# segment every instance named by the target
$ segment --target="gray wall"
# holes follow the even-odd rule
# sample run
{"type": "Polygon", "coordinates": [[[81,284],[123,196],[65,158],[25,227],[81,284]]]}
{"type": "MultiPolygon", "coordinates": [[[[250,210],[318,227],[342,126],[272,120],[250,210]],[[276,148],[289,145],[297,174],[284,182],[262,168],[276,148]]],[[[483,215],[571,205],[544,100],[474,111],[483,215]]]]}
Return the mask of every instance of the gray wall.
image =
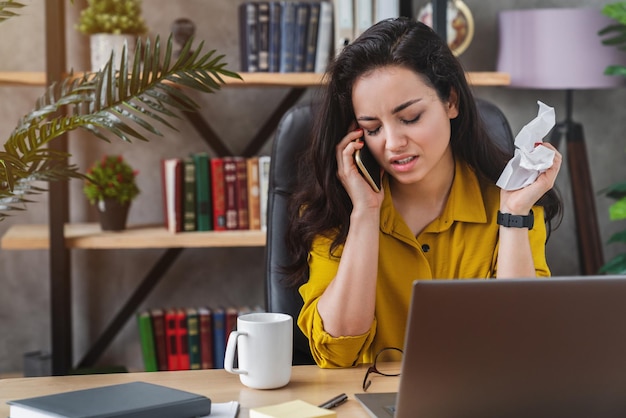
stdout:
{"type": "MultiPolygon", "coordinates": [[[[189,249],[184,252],[142,307],[263,304],[263,248],[239,249],[189,249]]],[[[22,353],[50,347],[48,251],[3,251],[0,256],[0,375],[22,371],[22,353]]],[[[106,325],[163,250],[76,250],[72,253],[75,360],[79,360],[106,325]]],[[[165,131],[165,138],[154,138],[148,143],[105,143],[84,135],[72,135],[70,142],[74,162],[84,169],[104,153],[122,153],[140,172],[138,179],[142,193],[132,206],[129,223],[153,223],[162,221],[159,162],[162,157],[181,156],[207,148],[201,138],[181,120],[176,124],[180,132],[165,131]]],[[[595,192],[626,176],[623,105],[626,101],[626,90],[581,91],[575,94],[574,119],[584,124],[595,192]]],[[[160,34],[166,38],[172,21],[179,17],[189,17],[198,23],[197,39],[205,39],[207,47],[225,53],[231,69],[239,69],[237,18],[238,0],[187,0],[181,1],[145,0],[144,13],[152,35],[160,34]]],[[[273,103],[278,103],[288,90],[281,88],[228,88],[215,95],[195,96],[202,107],[202,114],[227,141],[233,153],[239,153],[271,112],[273,103]]],[[[607,2],[598,0],[487,1],[465,0],[473,12],[476,23],[475,40],[461,58],[468,71],[494,71],[497,52],[497,12],[502,9],[544,7],[601,6],[607,2]]],[[[1,37],[12,42],[0,42],[0,71],[44,71],[43,0],[26,0],[22,16],[0,25],[1,37]]],[[[515,133],[537,114],[537,99],[555,107],[558,121],[564,117],[564,96],[562,92],[521,90],[496,87],[476,87],[476,94],[497,103],[508,117],[515,133]]],[[[548,258],[554,275],[575,274],[579,271],[567,164],[556,181],[566,203],[563,224],[553,235],[548,246],[548,258]]],[[[0,136],[7,137],[18,119],[42,92],[42,87],[0,87],[0,136]]],[[[140,350],[135,321],[130,321],[103,356],[98,365],[124,365],[133,370],[141,369],[140,350]]],[[[67,30],[70,66],[78,69],[87,68],[88,52],[86,38],[75,31],[71,22],[78,10],[69,5],[67,30]]],[[[48,195],[43,195],[25,211],[0,223],[0,235],[15,223],[47,223],[48,195]]],[[[94,213],[82,196],[80,182],[71,182],[71,221],[95,221],[94,213]]],[[[624,224],[608,222],[607,209],[611,201],[598,194],[596,202],[603,243],[624,224]]],[[[604,253],[607,260],[621,248],[605,244],[604,253]]],[[[269,153],[270,142],[261,153],[269,153]]]]}

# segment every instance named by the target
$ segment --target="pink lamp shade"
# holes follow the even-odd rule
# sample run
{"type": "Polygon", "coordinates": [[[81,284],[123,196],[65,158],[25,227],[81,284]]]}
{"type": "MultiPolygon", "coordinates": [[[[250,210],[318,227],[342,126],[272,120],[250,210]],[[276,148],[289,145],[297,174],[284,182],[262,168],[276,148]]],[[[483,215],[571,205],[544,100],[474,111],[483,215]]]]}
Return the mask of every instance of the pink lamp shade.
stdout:
{"type": "Polygon", "coordinates": [[[598,35],[598,31],[616,22],[602,14],[599,10],[588,8],[552,8],[550,9],[506,10],[499,13],[500,42],[497,69],[510,74],[512,87],[518,87],[542,89],[590,89],[618,87],[624,85],[625,77],[604,75],[605,68],[610,65],[626,65],[626,53],[613,46],[602,45],[602,37],[598,35]]]}

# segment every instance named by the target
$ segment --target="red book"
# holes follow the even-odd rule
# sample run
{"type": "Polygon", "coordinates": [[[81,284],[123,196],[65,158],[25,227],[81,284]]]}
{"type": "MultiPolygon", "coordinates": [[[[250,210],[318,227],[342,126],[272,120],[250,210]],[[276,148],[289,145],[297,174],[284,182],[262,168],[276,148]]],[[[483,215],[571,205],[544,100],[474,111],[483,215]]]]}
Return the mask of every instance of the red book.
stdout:
{"type": "Polygon", "coordinates": [[[212,182],[211,187],[213,207],[213,229],[217,231],[220,230],[226,230],[226,208],[224,178],[224,159],[217,157],[210,159],[211,175],[210,177],[212,182]]]}
{"type": "Polygon", "coordinates": [[[247,163],[245,158],[241,157],[236,157],[237,170],[236,191],[237,199],[238,229],[246,230],[249,229],[249,215],[248,200],[247,163]]]}
{"type": "Polygon", "coordinates": [[[231,307],[226,308],[225,323],[225,336],[227,341],[229,335],[231,331],[236,330],[237,326],[237,322],[238,312],[237,308],[231,307]]]}
{"type": "Polygon", "coordinates": [[[226,208],[226,229],[231,230],[238,229],[238,214],[237,210],[238,208],[237,185],[237,166],[236,157],[224,157],[224,192],[226,208]]]}
{"type": "Polygon", "coordinates": [[[176,309],[168,309],[165,314],[166,336],[167,343],[166,348],[168,363],[168,370],[172,371],[181,370],[179,362],[178,335],[178,318],[176,309]]]}
{"type": "Polygon", "coordinates": [[[176,309],[176,316],[177,324],[176,333],[177,337],[176,341],[178,353],[178,362],[179,370],[190,370],[190,359],[188,337],[188,333],[187,318],[185,310],[181,309],[176,309]]]}
{"type": "Polygon", "coordinates": [[[159,371],[168,371],[167,341],[166,336],[166,328],[164,311],[161,309],[152,309],[150,312],[151,319],[153,327],[153,332],[155,341],[155,345],[157,357],[157,365],[159,371]]]}
{"type": "Polygon", "coordinates": [[[199,324],[200,346],[201,369],[210,369],[214,368],[213,355],[213,341],[212,318],[212,311],[206,307],[200,307],[198,310],[199,324]]]}
{"type": "Polygon", "coordinates": [[[183,161],[179,158],[162,159],[162,180],[165,224],[168,231],[175,233],[183,230],[183,188],[184,180],[183,161]]]}

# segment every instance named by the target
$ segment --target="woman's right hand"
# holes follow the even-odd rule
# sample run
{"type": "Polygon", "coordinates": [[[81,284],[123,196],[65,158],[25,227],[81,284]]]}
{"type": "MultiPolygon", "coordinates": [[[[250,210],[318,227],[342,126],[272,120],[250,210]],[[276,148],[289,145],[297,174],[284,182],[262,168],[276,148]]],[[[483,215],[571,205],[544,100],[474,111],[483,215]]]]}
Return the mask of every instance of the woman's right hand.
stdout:
{"type": "Polygon", "coordinates": [[[348,133],[336,146],[336,153],[338,168],[338,177],[346,190],[353,204],[353,209],[366,208],[373,208],[380,209],[384,195],[384,189],[377,193],[373,190],[359,171],[354,159],[354,155],[356,151],[364,146],[363,139],[363,131],[360,127],[348,133]]]}

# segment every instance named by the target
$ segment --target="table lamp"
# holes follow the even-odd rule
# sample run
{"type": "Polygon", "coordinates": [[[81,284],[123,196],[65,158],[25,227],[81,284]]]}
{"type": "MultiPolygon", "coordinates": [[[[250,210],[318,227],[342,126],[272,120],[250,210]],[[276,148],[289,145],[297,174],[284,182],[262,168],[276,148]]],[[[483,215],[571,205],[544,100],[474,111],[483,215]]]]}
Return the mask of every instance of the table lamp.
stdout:
{"type": "Polygon", "coordinates": [[[566,117],[552,131],[550,142],[558,148],[562,136],[566,137],[566,154],[571,182],[581,273],[587,275],[597,274],[600,267],[604,264],[593,190],[582,125],[572,120],[573,90],[614,88],[624,85],[624,77],[603,75],[607,65],[626,64],[626,54],[614,47],[604,46],[597,31],[615,22],[603,15],[600,10],[589,8],[548,8],[544,9],[508,10],[499,12],[499,29],[500,41],[497,67],[498,71],[509,73],[511,80],[510,86],[518,88],[564,90],[566,117]]]}

